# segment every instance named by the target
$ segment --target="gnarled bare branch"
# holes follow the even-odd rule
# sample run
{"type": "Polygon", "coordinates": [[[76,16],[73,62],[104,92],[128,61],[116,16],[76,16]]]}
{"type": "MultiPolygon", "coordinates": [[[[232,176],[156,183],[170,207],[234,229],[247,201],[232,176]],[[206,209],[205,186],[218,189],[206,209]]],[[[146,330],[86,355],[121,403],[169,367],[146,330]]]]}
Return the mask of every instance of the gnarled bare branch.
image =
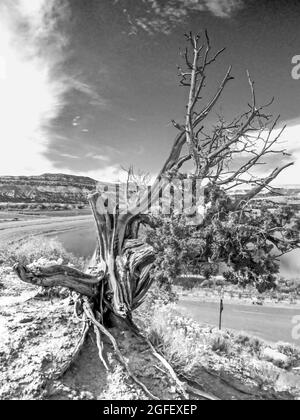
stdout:
{"type": "Polygon", "coordinates": [[[20,264],[16,264],[14,267],[14,271],[22,281],[30,284],[47,288],[56,287],[64,287],[88,297],[93,297],[97,296],[100,283],[101,282],[103,273],[99,273],[99,277],[95,277],[81,272],[67,266],[61,266],[57,265],[48,267],[35,267],[31,269],[20,264]]]}

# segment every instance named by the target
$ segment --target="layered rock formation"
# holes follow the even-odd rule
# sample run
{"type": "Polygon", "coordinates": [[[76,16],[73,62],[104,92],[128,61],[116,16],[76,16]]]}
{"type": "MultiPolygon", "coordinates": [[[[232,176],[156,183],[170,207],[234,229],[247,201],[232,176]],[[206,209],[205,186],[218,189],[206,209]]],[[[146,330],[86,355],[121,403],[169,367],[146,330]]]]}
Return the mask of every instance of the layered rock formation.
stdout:
{"type": "Polygon", "coordinates": [[[0,203],[66,203],[70,204],[87,203],[87,195],[96,189],[97,182],[91,178],[60,174],[45,174],[40,176],[20,177],[7,176],[5,177],[0,177],[0,203]]]}

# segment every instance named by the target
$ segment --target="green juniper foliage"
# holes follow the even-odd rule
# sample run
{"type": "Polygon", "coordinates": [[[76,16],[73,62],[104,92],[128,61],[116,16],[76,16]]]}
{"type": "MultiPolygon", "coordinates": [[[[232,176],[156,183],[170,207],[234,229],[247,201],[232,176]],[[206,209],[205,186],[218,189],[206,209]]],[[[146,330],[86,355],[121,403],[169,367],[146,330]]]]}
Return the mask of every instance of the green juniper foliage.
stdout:
{"type": "Polygon", "coordinates": [[[294,221],[294,212],[289,206],[278,206],[274,209],[269,209],[268,203],[260,204],[260,211],[255,211],[253,202],[246,203],[245,206],[235,211],[231,197],[224,191],[211,185],[206,190],[205,195],[206,213],[201,224],[193,225],[189,217],[182,215],[160,216],[156,218],[157,230],[149,229],[147,233],[147,240],[154,248],[157,255],[152,275],[162,284],[172,284],[175,278],[183,274],[200,274],[208,279],[222,271],[227,281],[241,286],[254,285],[260,293],[274,288],[279,270],[279,256],[297,248],[299,244],[299,221],[294,221]]]}

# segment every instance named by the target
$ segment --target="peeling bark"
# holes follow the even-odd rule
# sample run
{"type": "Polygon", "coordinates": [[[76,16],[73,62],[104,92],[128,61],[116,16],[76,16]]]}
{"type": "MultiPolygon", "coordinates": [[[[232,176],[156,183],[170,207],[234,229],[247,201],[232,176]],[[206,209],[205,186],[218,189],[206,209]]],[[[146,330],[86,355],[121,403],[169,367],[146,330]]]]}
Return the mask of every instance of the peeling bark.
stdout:
{"type": "Polygon", "coordinates": [[[30,284],[47,288],[56,287],[63,287],[68,288],[82,295],[92,298],[97,296],[101,279],[81,272],[67,266],[54,266],[42,268],[43,267],[34,268],[30,269],[20,264],[16,264],[14,267],[14,271],[22,281],[30,284]]]}

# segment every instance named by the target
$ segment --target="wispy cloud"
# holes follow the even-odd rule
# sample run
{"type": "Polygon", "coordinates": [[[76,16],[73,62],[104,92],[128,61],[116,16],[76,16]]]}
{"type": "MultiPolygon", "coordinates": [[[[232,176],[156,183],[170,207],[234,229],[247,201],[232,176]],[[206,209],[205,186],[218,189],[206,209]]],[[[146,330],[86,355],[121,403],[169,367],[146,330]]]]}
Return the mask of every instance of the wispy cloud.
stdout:
{"type": "Polygon", "coordinates": [[[170,34],[173,28],[186,20],[190,13],[208,12],[219,18],[230,18],[239,10],[243,8],[244,4],[244,0],[138,0],[134,8],[130,10],[128,0],[116,0],[116,3],[120,2],[125,6],[129,6],[123,10],[131,27],[131,35],[137,34],[139,28],[150,34],[161,33],[170,34]]]}
{"type": "Polygon", "coordinates": [[[63,57],[66,57],[65,49],[68,44],[68,38],[60,27],[69,17],[70,12],[67,1],[62,0],[2,0],[0,6],[0,61],[1,65],[0,84],[0,123],[1,141],[0,170],[2,174],[34,173],[49,169],[49,164],[42,155],[48,141],[47,130],[51,124],[52,120],[58,116],[64,104],[64,97],[67,87],[63,75],[59,75],[58,69],[62,64],[63,57]]]}
{"type": "Polygon", "coordinates": [[[108,162],[109,161],[109,157],[106,155],[97,154],[92,152],[90,152],[85,155],[85,158],[92,159],[98,161],[108,162]]]}
{"type": "Polygon", "coordinates": [[[92,105],[97,106],[104,109],[108,109],[110,106],[109,102],[100,95],[97,91],[96,87],[84,82],[78,78],[73,77],[68,79],[67,84],[70,90],[74,90],[84,95],[89,99],[89,103],[92,105]]]}
{"type": "Polygon", "coordinates": [[[105,167],[100,169],[88,171],[89,172],[84,172],[84,174],[93,178],[94,179],[105,182],[125,182],[126,180],[126,172],[120,166],[116,165],[108,165],[105,167]]]}
{"type": "MultiPolygon", "coordinates": [[[[75,76],[66,73],[66,62],[72,53],[70,46],[69,30],[72,20],[72,13],[69,0],[1,0],[0,7],[0,138],[1,145],[0,164],[0,174],[36,174],[55,171],[55,164],[46,154],[55,135],[52,131],[53,123],[61,114],[70,99],[69,94],[75,93],[83,96],[86,102],[98,107],[107,109],[108,105],[97,92],[94,87],[85,82],[79,73],[75,76]]],[[[69,160],[77,160],[73,153],[67,153],[60,158],[66,162],[66,169],[69,160]]],[[[80,130],[84,133],[88,133],[88,127],[80,125],[80,130]]]]}
{"type": "MultiPolygon", "coordinates": [[[[300,140],[300,123],[297,124],[289,123],[289,121],[286,129],[282,136],[283,147],[286,147],[288,152],[292,154],[291,160],[294,161],[294,166],[291,167],[280,176],[277,181],[278,184],[294,184],[299,183],[300,159],[300,146],[299,148],[300,140]]],[[[279,130],[277,130],[276,135],[279,130]]]]}
{"type": "MultiPolygon", "coordinates": [[[[191,3],[198,3],[200,8],[201,7],[201,3],[203,3],[203,10],[205,10],[209,11],[214,15],[217,17],[224,18],[228,18],[232,17],[233,14],[244,7],[244,0],[207,0],[202,2],[200,1],[194,1],[190,0],[191,3]]],[[[197,10],[196,6],[195,9],[197,10]]]]}

